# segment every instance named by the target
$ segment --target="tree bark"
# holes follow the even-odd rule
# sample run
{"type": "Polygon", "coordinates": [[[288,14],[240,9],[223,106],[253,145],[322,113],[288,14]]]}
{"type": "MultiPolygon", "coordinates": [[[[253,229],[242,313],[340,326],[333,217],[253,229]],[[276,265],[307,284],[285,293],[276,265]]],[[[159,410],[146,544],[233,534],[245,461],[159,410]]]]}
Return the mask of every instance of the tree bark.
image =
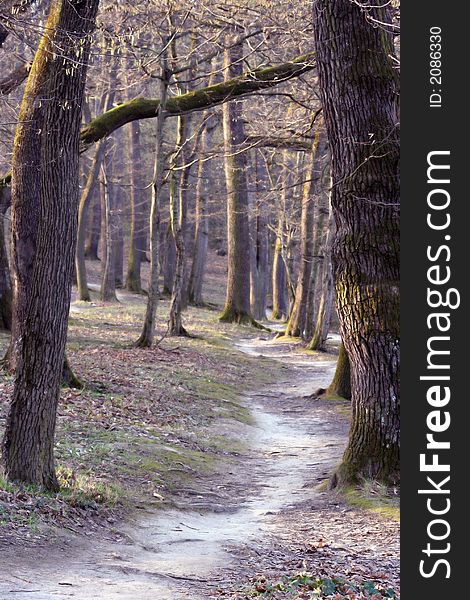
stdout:
{"type": "Polygon", "coordinates": [[[386,28],[371,25],[368,15],[383,23],[391,22],[390,7],[372,8],[344,0],[317,0],[314,4],[314,23],[320,90],[332,158],[332,205],[337,226],[337,234],[333,249],[333,263],[337,302],[343,340],[351,363],[351,381],[353,416],[348,445],[333,483],[347,483],[365,477],[396,483],[399,476],[399,147],[397,106],[398,78],[391,59],[394,51],[393,37],[386,28]]]}
{"type": "Polygon", "coordinates": [[[147,224],[145,205],[145,191],[142,190],[142,183],[140,125],[138,121],[132,123],[128,130],[128,136],[130,152],[131,180],[130,196],[131,204],[131,229],[126,281],[126,288],[130,291],[138,293],[142,292],[141,271],[141,264],[144,259],[146,250],[146,235],[145,235],[147,224]]]}
{"type": "Polygon", "coordinates": [[[216,122],[215,115],[204,114],[207,121],[203,132],[202,132],[200,149],[203,159],[199,161],[198,168],[196,190],[196,218],[195,233],[194,254],[188,289],[188,295],[189,303],[198,306],[204,305],[202,291],[207,257],[209,234],[209,221],[207,201],[207,195],[209,191],[209,161],[204,160],[204,157],[209,148],[216,122]]]}
{"type": "Polygon", "coordinates": [[[263,165],[260,165],[255,151],[254,169],[255,183],[255,203],[252,228],[252,242],[250,246],[251,254],[251,285],[250,296],[251,308],[254,319],[263,321],[266,317],[267,296],[268,286],[268,264],[269,260],[268,241],[268,234],[265,201],[266,201],[264,194],[266,187],[266,174],[263,165]]]}
{"type": "Polygon", "coordinates": [[[178,177],[172,171],[170,186],[170,220],[172,232],[176,248],[176,264],[169,318],[169,336],[187,336],[188,334],[182,323],[183,295],[185,271],[185,233],[187,217],[187,198],[189,167],[184,167],[188,158],[187,143],[188,123],[186,117],[178,117],[178,131],[173,168],[180,168],[178,177]]]}
{"type": "MultiPolygon", "coordinates": [[[[248,213],[249,209],[247,182],[247,156],[243,148],[245,137],[242,110],[242,106],[238,101],[223,104],[223,122],[225,157],[225,168],[227,195],[227,224],[228,264],[227,287],[225,305],[220,320],[225,322],[248,323],[254,323],[251,313],[250,300],[250,238],[248,213]]],[[[230,47],[230,38],[224,53],[224,64],[226,81],[241,76],[243,61],[243,48],[241,44],[230,47]]]]}
{"type": "Polygon", "coordinates": [[[101,210],[100,187],[98,183],[99,178],[97,175],[97,180],[94,187],[90,201],[91,210],[89,211],[88,226],[88,233],[85,245],[85,257],[89,260],[99,260],[98,252],[99,250],[101,234],[101,210]]]}
{"type": "Polygon", "coordinates": [[[164,238],[163,276],[163,294],[171,296],[173,290],[176,267],[176,246],[170,219],[165,229],[164,238]]]}
{"type": "Polygon", "coordinates": [[[79,300],[86,302],[91,301],[88,285],[85,257],[86,226],[90,203],[93,197],[93,193],[98,179],[105,151],[106,141],[104,140],[99,143],[96,153],[89,171],[86,183],[84,187],[80,198],[78,218],[78,226],[77,243],[75,265],[79,300]]]}
{"type": "MultiPolygon", "coordinates": [[[[328,217],[331,211],[329,199],[330,195],[326,188],[330,185],[322,184],[318,201],[315,219],[313,242],[313,253],[311,279],[309,289],[307,304],[307,312],[305,328],[305,337],[307,340],[312,339],[317,321],[319,298],[321,299],[321,295],[322,287],[321,283],[322,267],[324,263],[324,253],[328,237],[329,225],[329,221],[328,217]]],[[[323,177],[324,181],[326,173],[328,182],[330,182],[329,167],[323,177]]]]}
{"type": "Polygon", "coordinates": [[[314,189],[318,178],[319,161],[318,156],[323,149],[320,143],[320,129],[318,129],[315,136],[306,171],[307,180],[304,185],[302,201],[301,216],[300,247],[300,263],[294,302],[287,326],[285,335],[305,338],[305,328],[306,324],[308,296],[310,287],[313,257],[313,244],[315,201],[314,189]]]}
{"type": "Polygon", "coordinates": [[[43,36],[34,60],[21,107],[14,145],[12,167],[12,240],[13,296],[12,351],[14,356],[15,374],[12,398],[3,441],[3,458],[7,478],[39,485],[48,489],[58,490],[53,451],[56,415],[64,359],[77,227],[79,168],[79,133],[91,31],[94,26],[99,0],[53,0],[43,36]]]}
{"type": "MultiPolygon", "coordinates": [[[[78,221],[78,227],[76,257],[75,261],[78,292],[80,301],[90,302],[91,299],[88,288],[85,257],[98,259],[99,232],[97,237],[94,231],[95,227],[95,217],[94,213],[89,219],[89,208],[93,198],[93,195],[97,188],[101,191],[98,182],[101,169],[107,146],[106,140],[101,140],[98,145],[95,156],[92,162],[88,176],[80,198],[78,221]],[[85,248],[87,221],[90,226],[90,247],[88,253],[85,248]]],[[[112,106],[115,96],[115,87],[117,76],[118,61],[115,58],[115,52],[113,47],[111,54],[111,67],[108,84],[108,90],[104,98],[101,99],[101,105],[103,109],[107,110],[112,106]]],[[[101,219],[101,210],[98,211],[101,219]]],[[[99,205],[101,209],[101,201],[99,205]]]]}
{"type": "Polygon", "coordinates": [[[349,358],[343,343],[340,344],[338,360],[334,377],[330,385],[326,391],[326,396],[338,396],[350,400],[351,398],[351,382],[350,363],[349,358]]]}
{"type": "Polygon", "coordinates": [[[5,217],[10,201],[5,197],[10,194],[10,189],[6,188],[0,188],[0,330],[11,330],[12,312],[12,294],[9,262],[5,238],[5,217]]]}
{"type": "MultiPolygon", "coordinates": [[[[157,119],[154,170],[150,216],[150,270],[148,296],[146,310],[142,332],[136,343],[136,347],[151,347],[154,339],[156,314],[159,298],[159,244],[160,222],[160,197],[163,180],[164,166],[163,137],[164,113],[160,108],[157,119]]],[[[162,77],[160,83],[161,94],[160,99],[160,106],[165,108],[169,81],[165,66],[162,70],[162,77]]]]}
{"type": "Polygon", "coordinates": [[[321,296],[317,313],[316,327],[311,340],[308,346],[308,350],[326,351],[326,342],[329,331],[333,306],[334,294],[334,287],[331,260],[331,253],[332,243],[335,233],[335,226],[331,210],[328,225],[327,238],[325,242],[322,279],[321,292],[321,296]]]}
{"type": "Polygon", "coordinates": [[[273,297],[273,302],[272,319],[286,319],[288,315],[288,301],[287,278],[287,273],[284,258],[285,232],[285,215],[283,207],[278,210],[278,222],[276,232],[276,238],[274,251],[272,277],[273,297]]]}
{"type": "Polygon", "coordinates": [[[115,267],[116,235],[116,187],[110,180],[109,174],[111,173],[112,157],[108,153],[101,167],[102,185],[102,215],[104,219],[104,255],[102,281],[100,293],[100,298],[102,302],[117,302],[116,290],[115,267]]]}

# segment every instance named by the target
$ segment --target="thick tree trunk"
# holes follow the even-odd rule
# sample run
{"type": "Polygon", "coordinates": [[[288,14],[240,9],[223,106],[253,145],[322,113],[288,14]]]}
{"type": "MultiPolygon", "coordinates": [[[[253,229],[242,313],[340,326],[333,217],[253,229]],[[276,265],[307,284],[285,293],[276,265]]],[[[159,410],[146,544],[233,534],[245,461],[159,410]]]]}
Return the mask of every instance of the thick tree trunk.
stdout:
{"type": "Polygon", "coordinates": [[[326,396],[338,396],[350,400],[351,398],[351,380],[350,363],[349,358],[343,343],[340,344],[339,354],[335,374],[331,384],[326,391],[326,396]]]}
{"type": "Polygon", "coordinates": [[[47,24],[29,76],[22,104],[15,138],[12,167],[12,236],[13,298],[12,351],[14,355],[15,373],[13,392],[3,443],[3,458],[5,471],[8,478],[42,486],[49,489],[58,489],[53,453],[56,416],[64,358],[77,228],[79,170],[79,132],[91,30],[95,21],[99,0],[53,0],[47,24]]]}
{"type": "Polygon", "coordinates": [[[368,15],[380,23],[390,23],[390,7],[370,8],[345,0],[317,0],[314,4],[314,22],[320,90],[332,158],[332,205],[337,226],[337,234],[333,249],[333,263],[337,302],[343,340],[351,363],[351,382],[353,414],[349,442],[336,478],[338,483],[354,481],[361,477],[375,478],[388,482],[396,482],[399,476],[399,179],[398,174],[399,148],[397,103],[398,78],[390,57],[394,53],[393,37],[386,28],[371,24],[368,15]]]}
{"type": "MultiPolygon", "coordinates": [[[[220,320],[225,322],[248,323],[254,323],[251,313],[250,300],[250,237],[248,212],[249,208],[247,182],[247,152],[241,151],[245,142],[242,108],[240,103],[234,101],[223,104],[223,122],[225,153],[225,167],[227,194],[227,217],[228,267],[226,301],[220,320]]],[[[241,44],[230,47],[230,36],[224,54],[225,80],[241,75],[243,62],[243,48],[241,44]]]]}
{"type": "MultiPolygon", "coordinates": [[[[152,190],[152,197],[150,213],[150,269],[148,295],[146,310],[142,332],[136,343],[136,347],[151,347],[154,339],[156,314],[159,298],[159,248],[160,226],[160,196],[163,179],[164,168],[163,133],[164,118],[163,110],[160,108],[157,118],[157,124],[153,181],[152,190]]],[[[168,84],[168,76],[164,68],[160,85],[161,93],[160,102],[160,106],[164,107],[166,103],[168,84]]]]}

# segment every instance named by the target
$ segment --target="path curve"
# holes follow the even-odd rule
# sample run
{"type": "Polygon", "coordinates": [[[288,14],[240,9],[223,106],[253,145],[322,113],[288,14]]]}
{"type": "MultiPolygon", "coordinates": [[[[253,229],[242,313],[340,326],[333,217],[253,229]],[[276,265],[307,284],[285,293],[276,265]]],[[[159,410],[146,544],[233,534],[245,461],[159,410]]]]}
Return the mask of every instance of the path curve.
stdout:
{"type": "MultiPolygon", "coordinates": [[[[256,545],[261,540],[279,533],[278,515],[295,503],[304,502],[319,493],[313,487],[325,478],[340,458],[346,439],[346,419],[337,419],[329,409],[313,403],[306,398],[316,388],[326,386],[331,379],[336,363],[329,354],[316,358],[298,351],[294,345],[261,338],[248,338],[235,343],[239,350],[254,357],[265,355],[276,362],[285,375],[281,381],[263,390],[256,389],[244,398],[244,404],[251,410],[255,425],[240,425],[240,430],[234,433],[249,442],[249,449],[239,462],[236,473],[229,473],[244,483],[247,493],[246,497],[230,498],[225,511],[170,510],[151,512],[119,528],[126,543],[92,542],[76,537],[61,550],[34,551],[34,556],[29,556],[26,549],[20,557],[4,556],[3,580],[0,584],[0,600],[51,600],[75,598],[81,600],[166,600],[184,598],[207,600],[209,590],[236,581],[240,548],[256,545]]],[[[230,496],[230,487],[219,486],[221,495],[230,496]]]]}

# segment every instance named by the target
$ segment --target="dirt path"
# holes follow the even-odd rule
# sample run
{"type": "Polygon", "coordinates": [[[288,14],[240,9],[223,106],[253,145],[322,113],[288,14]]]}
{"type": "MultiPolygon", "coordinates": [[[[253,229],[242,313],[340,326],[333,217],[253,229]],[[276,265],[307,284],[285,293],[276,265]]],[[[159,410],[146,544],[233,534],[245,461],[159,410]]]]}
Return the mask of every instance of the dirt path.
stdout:
{"type": "Polygon", "coordinates": [[[379,520],[359,515],[314,487],[324,479],[341,456],[347,433],[347,418],[335,407],[307,399],[313,389],[324,386],[331,378],[334,366],[331,356],[316,360],[292,349],[291,345],[260,339],[246,339],[237,344],[240,350],[254,356],[264,355],[276,360],[284,374],[281,382],[262,390],[256,390],[244,399],[254,418],[254,425],[227,426],[223,434],[237,437],[247,445],[232,471],[217,479],[211,489],[193,493],[194,500],[179,510],[168,510],[140,515],[119,528],[120,541],[103,540],[98,543],[77,537],[60,539],[52,549],[34,550],[34,557],[23,551],[20,556],[3,555],[0,600],[28,600],[77,599],[167,600],[180,598],[205,599],[217,596],[221,588],[230,589],[259,571],[279,573],[298,564],[302,557],[320,554],[322,571],[327,572],[330,558],[334,569],[339,564],[346,568],[361,552],[361,540],[357,541],[356,522],[359,517],[359,529],[365,525],[368,533],[363,549],[366,556],[354,561],[362,571],[392,579],[397,568],[397,551],[389,546],[396,532],[392,526],[385,531],[379,520]],[[334,545],[320,542],[335,537],[335,531],[343,546],[354,544],[339,551],[334,545]],[[371,546],[376,549],[370,561],[367,555],[371,546]],[[202,503],[207,510],[197,509],[202,503]]]}

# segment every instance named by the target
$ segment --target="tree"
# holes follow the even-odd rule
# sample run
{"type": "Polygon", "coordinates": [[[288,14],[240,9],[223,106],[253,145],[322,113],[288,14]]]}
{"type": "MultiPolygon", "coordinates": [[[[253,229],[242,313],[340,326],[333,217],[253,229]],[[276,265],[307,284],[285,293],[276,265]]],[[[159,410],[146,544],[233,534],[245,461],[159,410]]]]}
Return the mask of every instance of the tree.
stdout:
{"type": "Polygon", "coordinates": [[[330,325],[334,299],[333,278],[331,262],[331,252],[332,242],[336,230],[332,212],[330,206],[330,211],[326,236],[324,247],[324,254],[323,265],[320,289],[321,294],[317,314],[315,328],[311,340],[308,345],[308,350],[313,350],[326,351],[326,341],[328,336],[330,325]]]}
{"type": "Polygon", "coordinates": [[[319,164],[318,155],[324,149],[320,143],[320,128],[315,135],[313,146],[309,157],[307,171],[307,179],[304,185],[301,212],[301,229],[300,242],[301,246],[300,263],[294,302],[287,326],[285,335],[299,337],[305,337],[307,303],[311,278],[313,258],[314,215],[315,203],[314,191],[318,178],[317,173],[319,164]]]}
{"type": "Polygon", "coordinates": [[[169,322],[169,336],[187,336],[188,334],[182,323],[182,318],[185,271],[186,248],[185,241],[185,233],[187,218],[187,199],[189,168],[188,163],[188,135],[189,123],[186,116],[178,117],[177,136],[176,145],[170,168],[170,222],[176,249],[176,263],[170,307],[169,322]],[[179,172],[174,171],[179,168],[179,172]]]}
{"type": "MultiPolygon", "coordinates": [[[[226,301],[220,320],[228,322],[253,323],[250,304],[250,238],[248,212],[249,208],[247,182],[247,154],[243,147],[246,138],[243,124],[242,105],[237,102],[224,103],[223,110],[223,124],[225,155],[225,169],[227,193],[227,223],[228,267],[226,301]]],[[[230,45],[232,40],[227,36],[227,48],[224,54],[224,66],[227,80],[241,76],[243,61],[243,44],[230,45]]]]}
{"type": "Polygon", "coordinates": [[[152,185],[152,195],[150,213],[150,272],[146,310],[142,332],[135,344],[138,347],[151,347],[154,339],[156,314],[159,298],[159,244],[160,222],[160,196],[163,183],[164,165],[163,140],[163,128],[165,119],[163,109],[166,104],[169,81],[169,74],[164,61],[160,82],[160,98],[156,130],[156,138],[154,156],[154,171],[152,185]]]}
{"type": "Polygon", "coordinates": [[[362,476],[390,482],[397,480],[399,472],[399,180],[398,172],[399,148],[397,104],[398,77],[391,60],[394,50],[389,6],[371,7],[347,0],[317,0],[314,4],[314,25],[320,90],[331,153],[332,203],[337,229],[333,252],[333,263],[337,302],[343,340],[350,360],[353,415],[348,445],[334,483],[355,481],[362,476]]]}
{"type": "Polygon", "coordinates": [[[35,484],[54,490],[58,488],[54,464],[53,450],[56,415],[64,358],[77,226],[80,121],[90,43],[90,34],[94,26],[99,0],[53,0],[43,36],[36,54],[24,95],[15,140],[12,165],[12,207],[13,321],[12,326],[15,375],[11,406],[8,414],[3,446],[3,459],[7,478],[35,484]]]}
{"type": "Polygon", "coordinates": [[[351,379],[350,364],[348,356],[343,343],[341,343],[339,350],[339,354],[334,377],[331,383],[325,392],[327,396],[338,396],[350,400],[351,398],[351,379]]]}
{"type": "Polygon", "coordinates": [[[0,188],[0,329],[11,330],[12,309],[11,304],[12,295],[11,288],[10,270],[5,240],[5,228],[4,226],[6,209],[9,204],[9,200],[5,198],[11,191],[6,188],[0,188]]]}

